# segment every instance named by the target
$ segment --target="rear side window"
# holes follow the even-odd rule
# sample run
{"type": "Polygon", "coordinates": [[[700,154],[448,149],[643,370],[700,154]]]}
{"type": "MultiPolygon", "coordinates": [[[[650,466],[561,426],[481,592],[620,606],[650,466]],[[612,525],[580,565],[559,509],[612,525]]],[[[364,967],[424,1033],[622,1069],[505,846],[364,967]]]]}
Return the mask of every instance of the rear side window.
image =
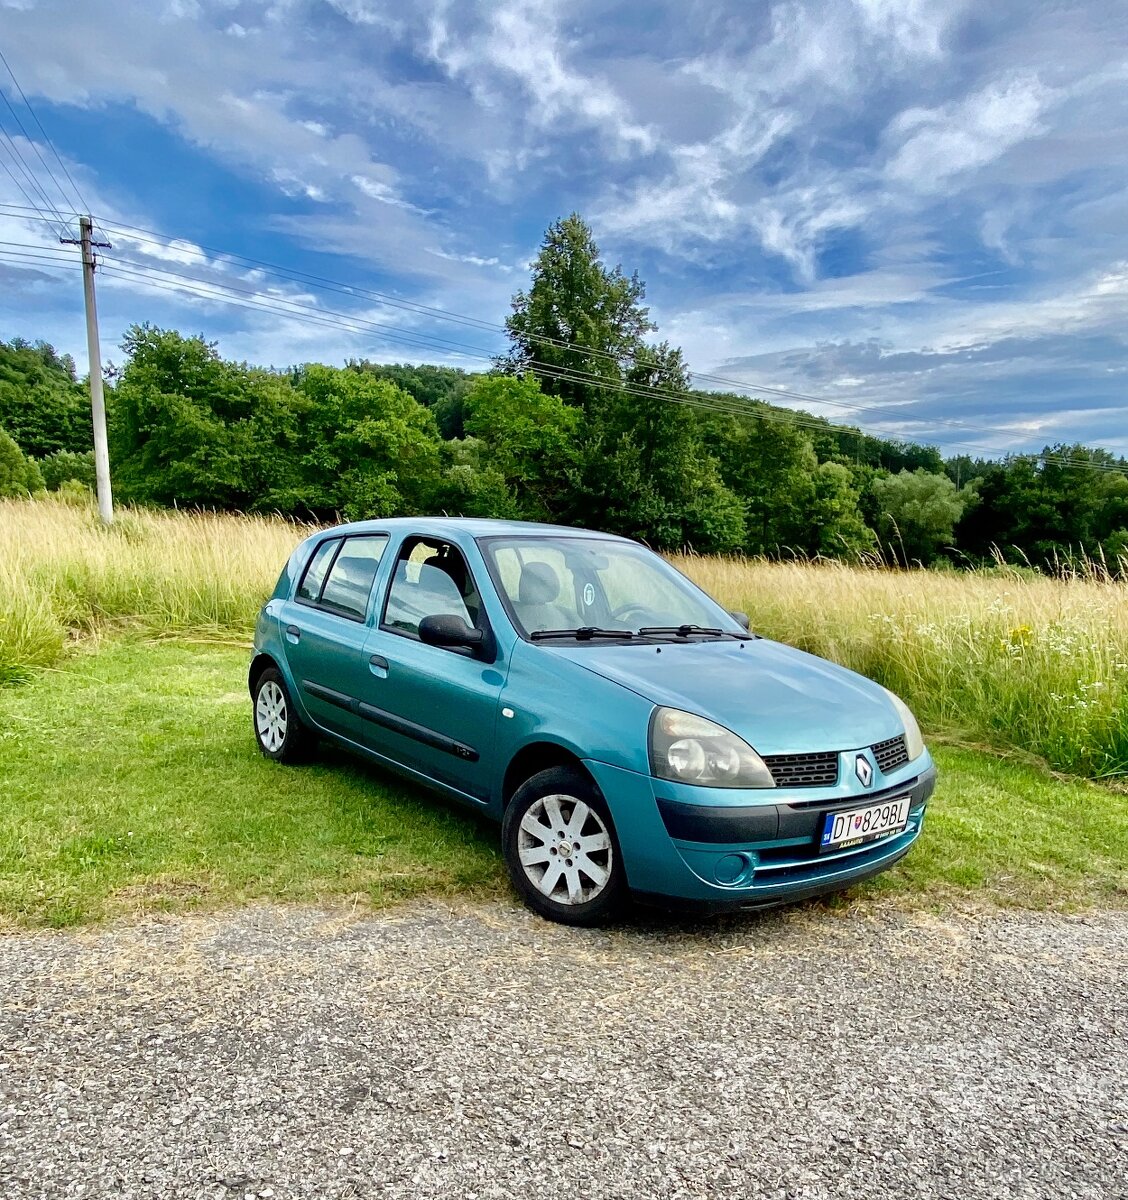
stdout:
{"type": "Polygon", "coordinates": [[[367,535],[346,538],[321,589],[320,606],[355,619],[364,620],[373,583],[378,566],[388,541],[387,535],[367,535]]]}
{"type": "Polygon", "coordinates": [[[298,599],[316,603],[319,598],[329,565],[342,539],[330,539],[319,546],[308,564],[297,592],[298,599]]]}

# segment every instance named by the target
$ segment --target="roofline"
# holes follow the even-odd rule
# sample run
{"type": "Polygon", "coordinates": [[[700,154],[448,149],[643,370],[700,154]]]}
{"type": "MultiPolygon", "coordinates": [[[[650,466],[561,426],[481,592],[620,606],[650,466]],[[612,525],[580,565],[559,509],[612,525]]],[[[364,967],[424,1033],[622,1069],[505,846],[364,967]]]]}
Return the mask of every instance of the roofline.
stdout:
{"type": "Polygon", "coordinates": [[[383,519],[366,519],[329,526],[317,531],[318,536],[333,532],[397,531],[410,528],[418,528],[420,532],[436,533],[443,531],[468,533],[472,536],[523,535],[551,534],[557,536],[568,536],[620,541],[638,544],[635,540],[613,533],[585,528],[546,523],[487,518],[431,516],[415,517],[394,517],[383,519]]]}

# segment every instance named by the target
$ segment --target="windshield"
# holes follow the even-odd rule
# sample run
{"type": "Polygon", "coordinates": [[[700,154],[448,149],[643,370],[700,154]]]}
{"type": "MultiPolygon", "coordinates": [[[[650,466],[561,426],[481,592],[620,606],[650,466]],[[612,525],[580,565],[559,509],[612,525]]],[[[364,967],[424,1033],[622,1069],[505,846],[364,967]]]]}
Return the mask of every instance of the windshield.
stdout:
{"type": "Polygon", "coordinates": [[[748,636],[740,625],[714,601],[652,551],[633,543],[585,538],[523,536],[482,539],[482,547],[493,576],[520,631],[528,638],[545,631],[579,631],[583,636],[607,636],[610,630],[647,637],[748,636]]]}

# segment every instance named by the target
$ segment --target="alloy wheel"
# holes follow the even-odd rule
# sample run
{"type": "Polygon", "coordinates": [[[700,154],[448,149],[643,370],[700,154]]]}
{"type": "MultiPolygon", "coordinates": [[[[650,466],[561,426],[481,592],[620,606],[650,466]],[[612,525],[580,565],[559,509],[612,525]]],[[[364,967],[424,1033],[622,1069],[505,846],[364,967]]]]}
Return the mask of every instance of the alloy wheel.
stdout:
{"type": "Polygon", "coordinates": [[[610,832],[600,815],[592,806],[573,796],[553,794],[535,800],[521,819],[518,831],[518,853],[522,869],[531,884],[543,896],[562,905],[589,904],[604,891],[612,877],[613,850],[610,832]]]}
{"type": "Polygon", "coordinates": [[[278,683],[273,680],[267,680],[259,690],[255,710],[256,731],[263,746],[271,753],[277,753],[285,741],[288,721],[288,711],[286,697],[278,683]]]}

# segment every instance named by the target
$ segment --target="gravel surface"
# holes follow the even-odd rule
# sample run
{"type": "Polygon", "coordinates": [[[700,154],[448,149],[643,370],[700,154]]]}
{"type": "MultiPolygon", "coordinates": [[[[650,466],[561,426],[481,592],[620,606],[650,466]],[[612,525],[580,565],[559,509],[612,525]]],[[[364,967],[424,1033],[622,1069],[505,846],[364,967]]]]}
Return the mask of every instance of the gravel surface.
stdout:
{"type": "Polygon", "coordinates": [[[614,932],[568,932],[506,905],[458,908],[423,905],[376,917],[279,908],[149,920],[79,933],[0,936],[0,1197],[278,1197],[790,1197],[1128,1197],[1128,913],[1069,918],[1032,914],[942,918],[888,911],[834,914],[814,909],[687,923],[647,917],[614,932]]]}

